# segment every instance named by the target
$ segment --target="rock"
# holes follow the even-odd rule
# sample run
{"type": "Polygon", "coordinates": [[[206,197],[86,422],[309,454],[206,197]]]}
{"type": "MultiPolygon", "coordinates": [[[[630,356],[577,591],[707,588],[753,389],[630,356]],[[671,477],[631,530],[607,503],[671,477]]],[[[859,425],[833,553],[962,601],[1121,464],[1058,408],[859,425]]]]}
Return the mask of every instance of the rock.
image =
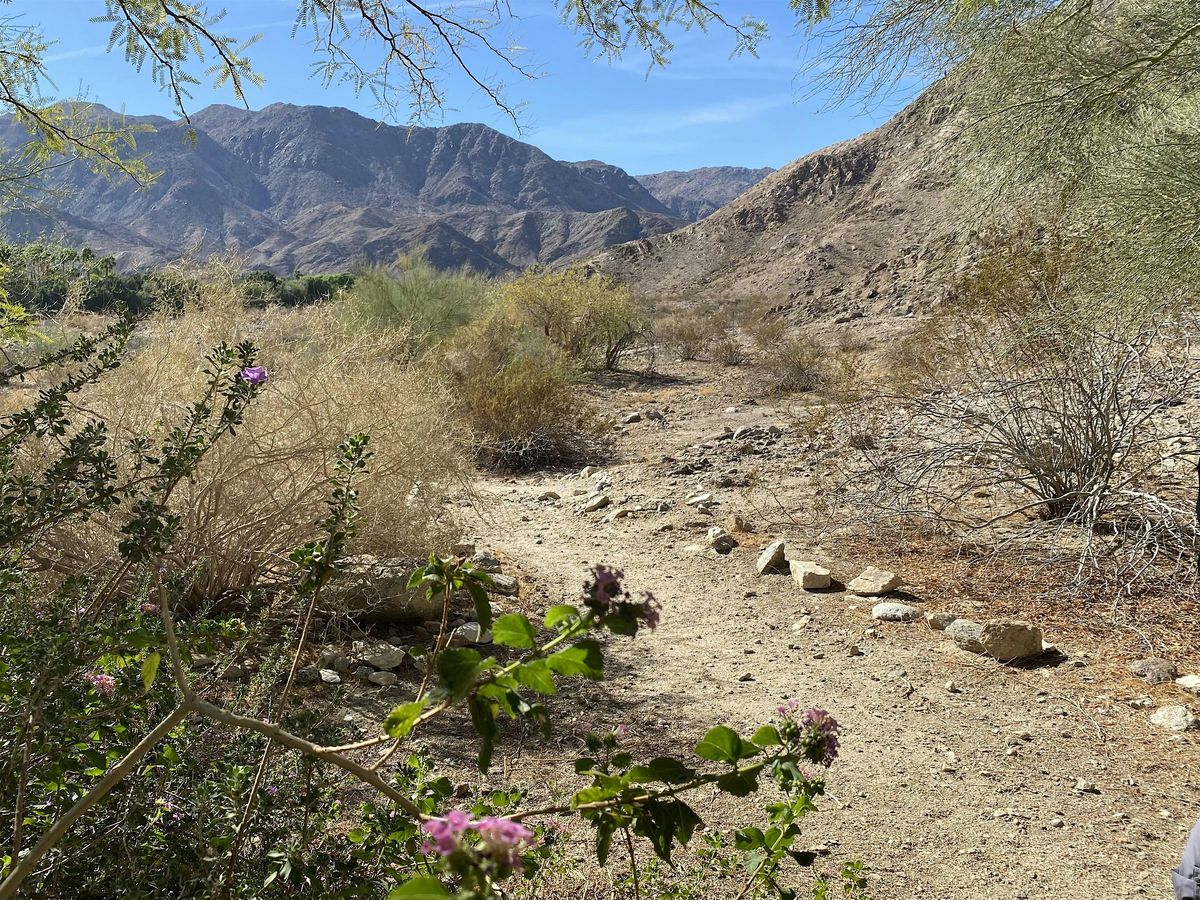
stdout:
{"type": "Polygon", "coordinates": [[[369,680],[370,676],[377,671],[369,666],[363,665],[356,668],[353,675],[358,679],[364,681],[369,680]]]}
{"type": "Polygon", "coordinates": [[[216,664],[216,660],[209,656],[197,654],[192,657],[190,665],[192,669],[201,670],[212,668],[216,664]]]}
{"type": "Polygon", "coordinates": [[[979,639],[986,655],[1001,661],[1008,661],[1038,656],[1044,652],[1042,633],[1038,627],[1019,621],[994,621],[984,624],[979,639]]]}
{"type": "Polygon", "coordinates": [[[587,513],[597,511],[611,505],[612,501],[610,497],[606,494],[596,494],[585,502],[583,508],[583,512],[587,513]]]}
{"type": "Polygon", "coordinates": [[[941,631],[945,630],[959,618],[956,614],[943,611],[931,612],[925,614],[925,619],[931,629],[941,631]]]}
{"type": "Polygon", "coordinates": [[[786,545],[784,541],[773,541],[766,546],[759,556],[756,562],[756,570],[759,576],[774,574],[788,574],[790,570],[786,555],[786,545]]]}
{"type": "Polygon", "coordinates": [[[615,509],[606,516],[605,520],[610,523],[629,517],[632,513],[632,510],[622,507],[615,509]]]}
{"type": "Polygon", "coordinates": [[[490,577],[491,584],[487,586],[490,592],[508,596],[517,595],[519,586],[518,580],[514,576],[501,574],[492,574],[490,577]]]}
{"type": "Polygon", "coordinates": [[[540,502],[552,502],[561,499],[560,494],[553,490],[549,490],[538,495],[537,500],[540,502]]]}
{"type": "Polygon", "coordinates": [[[482,644],[491,643],[493,639],[491,631],[482,629],[478,622],[468,622],[454,629],[448,641],[450,646],[464,646],[470,644],[482,644]]]}
{"type": "Polygon", "coordinates": [[[961,693],[961,690],[953,680],[951,680],[946,682],[944,686],[946,691],[951,694],[956,694],[961,693]]]}
{"type": "Polygon", "coordinates": [[[1054,818],[1049,821],[1048,825],[1053,828],[1060,828],[1064,827],[1065,823],[1062,818],[1054,818]]]}
{"type": "Polygon", "coordinates": [[[304,684],[316,683],[320,680],[318,667],[313,665],[307,665],[298,669],[296,673],[297,683],[304,684]]]}
{"type": "Polygon", "coordinates": [[[1175,680],[1175,684],[1186,691],[1187,691],[1200,697],[1200,674],[1193,674],[1181,677],[1175,680]]]}
{"type": "Polygon", "coordinates": [[[476,551],[476,546],[473,542],[465,541],[452,544],[451,549],[452,555],[465,558],[474,555],[476,551]]]}
{"type": "Polygon", "coordinates": [[[634,411],[624,415],[621,419],[621,423],[626,425],[638,423],[642,421],[642,415],[638,412],[634,411]]]}
{"type": "Polygon", "coordinates": [[[334,670],[328,669],[319,669],[319,675],[320,679],[323,683],[330,684],[340,684],[342,681],[340,674],[334,670]]]}
{"type": "Polygon", "coordinates": [[[398,676],[389,671],[378,671],[370,674],[368,679],[370,682],[380,686],[388,686],[395,685],[399,680],[398,676]]]}
{"type": "Polygon", "coordinates": [[[920,610],[906,604],[891,602],[883,602],[875,605],[872,609],[871,614],[873,618],[880,621],[895,622],[911,622],[921,618],[922,614],[920,610]]]}
{"type": "Polygon", "coordinates": [[[690,497],[686,500],[686,505],[692,507],[706,506],[713,504],[713,495],[707,492],[694,495],[690,497]]]}
{"type": "Polygon", "coordinates": [[[647,408],[644,413],[646,418],[653,421],[660,421],[664,420],[665,416],[663,412],[654,408],[647,408]]]}
{"type": "Polygon", "coordinates": [[[490,573],[498,573],[502,571],[502,563],[494,554],[488,551],[479,551],[472,556],[470,560],[471,565],[480,570],[490,573]]]}
{"type": "Polygon", "coordinates": [[[856,644],[851,644],[847,650],[847,655],[850,657],[859,657],[864,655],[864,654],[860,647],[856,644]]]}
{"type": "Polygon", "coordinates": [[[902,582],[898,575],[870,565],[865,571],[847,585],[847,591],[862,596],[881,596],[891,592],[898,588],[902,582]]]}
{"type": "Polygon", "coordinates": [[[1182,733],[1197,727],[1200,722],[1188,707],[1180,705],[1173,705],[1160,708],[1149,716],[1151,723],[1165,730],[1177,733],[1182,733]]]}
{"type": "Polygon", "coordinates": [[[1178,677],[1178,671],[1174,663],[1162,658],[1145,658],[1131,663],[1130,670],[1132,674],[1151,685],[1155,685],[1172,681],[1178,677]]]}
{"type": "Polygon", "coordinates": [[[814,562],[791,560],[789,564],[790,572],[795,583],[804,590],[817,590],[829,588],[832,580],[830,571],[814,562]]]}
{"type": "Polygon", "coordinates": [[[728,528],[732,531],[743,533],[754,533],[753,525],[744,517],[738,514],[735,514],[730,517],[728,528]]]}
{"type": "Polygon", "coordinates": [[[1079,793],[1086,793],[1097,794],[1101,793],[1098,787],[1090,781],[1082,777],[1076,779],[1074,786],[1074,790],[1079,793]]]}
{"type": "Polygon", "coordinates": [[[985,651],[979,639],[983,627],[968,619],[957,619],[944,630],[947,637],[953,639],[958,646],[965,650],[976,653],[981,653],[985,651]]]}
{"type": "Polygon", "coordinates": [[[1129,702],[1129,706],[1136,709],[1147,709],[1152,708],[1156,705],[1154,699],[1151,697],[1143,695],[1132,699],[1129,702]]]}
{"type": "Polygon", "coordinates": [[[719,526],[713,526],[708,529],[707,534],[707,539],[710,546],[717,552],[723,554],[727,554],[733,550],[738,544],[737,540],[719,526]]]}
{"type": "Polygon", "coordinates": [[[441,598],[426,598],[424,590],[408,590],[409,575],[423,562],[413,559],[387,559],[364,554],[347,557],[341,560],[322,594],[325,605],[330,611],[349,614],[364,621],[416,623],[441,614],[441,598]]]}
{"type": "Polygon", "coordinates": [[[332,665],[333,670],[341,674],[349,673],[353,667],[352,660],[347,656],[343,655],[339,655],[334,658],[332,665]]]}
{"type": "Polygon", "coordinates": [[[739,441],[759,436],[762,432],[758,427],[751,425],[744,425],[737,428],[733,434],[733,439],[739,441]]]}
{"type": "Polygon", "coordinates": [[[353,656],[374,669],[389,670],[401,665],[406,655],[406,651],[402,648],[397,648],[386,642],[373,643],[357,642],[353,648],[353,656]]]}

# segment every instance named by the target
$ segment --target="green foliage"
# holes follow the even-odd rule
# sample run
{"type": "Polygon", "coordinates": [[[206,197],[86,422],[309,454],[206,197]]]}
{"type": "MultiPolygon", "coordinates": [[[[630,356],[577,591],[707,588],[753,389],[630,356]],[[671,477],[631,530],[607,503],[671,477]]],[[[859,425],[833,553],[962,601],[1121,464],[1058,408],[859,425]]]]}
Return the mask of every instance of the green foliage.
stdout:
{"type": "Polygon", "coordinates": [[[615,280],[603,276],[589,275],[578,269],[551,271],[534,267],[500,288],[501,310],[513,320],[539,333],[557,347],[569,358],[584,369],[616,369],[635,352],[644,338],[648,323],[645,316],[633,301],[628,289],[615,280]]]}
{"type": "Polygon", "coordinates": [[[454,271],[437,270],[429,261],[423,249],[416,248],[399,254],[393,264],[386,266],[373,266],[357,273],[353,287],[346,293],[342,301],[356,320],[377,327],[407,327],[427,342],[436,341],[450,336],[473,320],[486,306],[490,291],[488,280],[465,269],[454,271]]]}

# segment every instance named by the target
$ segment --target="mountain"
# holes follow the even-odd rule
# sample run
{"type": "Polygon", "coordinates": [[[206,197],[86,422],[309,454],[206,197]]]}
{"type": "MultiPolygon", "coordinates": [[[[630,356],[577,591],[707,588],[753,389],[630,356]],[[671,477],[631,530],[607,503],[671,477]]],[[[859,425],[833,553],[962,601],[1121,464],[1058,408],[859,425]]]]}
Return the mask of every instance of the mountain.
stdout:
{"type": "MultiPolygon", "coordinates": [[[[344,270],[358,260],[385,261],[410,244],[421,243],[439,267],[465,265],[489,274],[596,253],[607,246],[669,231],[683,223],[671,210],[624,170],[601,162],[571,163],[556,161],[537,148],[475,123],[429,128],[386,126],[342,108],[274,104],[256,112],[217,104],[194,114],[189,124],[156,117],[128,117],[125,122],[155,129],[138,137],[138,149],[161,176],[142,190],[128,180],[107,180],[74,163],[50,173],[50,186],[66,189],[66,198],[48,210],[9,212],[3,223],[12,238],[30,237],[49,232],[116,257],[124,268],[158,265],[186,253],[202,256],[237,248],[249,266],[283,272],[344,270]]],[[[9,117],[0,119],[0,147],[20,147],[25,132],[9,117]]],[[[98,116],[117,118],[117,114],[100,108],[98,116]]]]}
{"type": "Polygon", "coordinates": [[[698,221],[730,202],[776,170],[768,167],[753,169],[729,166],[719,167],[707,167],[684,171],[671,171],[635,176],[639,183],[671,210],[673,214],[687,222],[698,221]]]}
{"type": "Polygon", "coordinates": [[[804,319],[905,315],[943,295],[947,281],[942,268],[953,263],[957,250],[949,233],[949,166],[956,132],[952,99],[936,85],[875,131],[802,157],[768,176],[718,211],[675,232],[643,238],[607,250],[588,261],[592,270],[614,275],[647,295],[700,297],[765,296],[804,319]]]}

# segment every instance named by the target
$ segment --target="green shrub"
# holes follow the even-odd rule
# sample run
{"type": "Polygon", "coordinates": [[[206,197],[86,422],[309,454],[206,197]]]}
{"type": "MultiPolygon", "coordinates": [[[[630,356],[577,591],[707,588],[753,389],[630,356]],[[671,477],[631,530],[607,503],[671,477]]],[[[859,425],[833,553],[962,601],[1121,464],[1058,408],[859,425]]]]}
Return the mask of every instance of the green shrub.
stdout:
{"type": "Polygon", "coordinates": [[[644,344],[648,326],[647,317],[634,302],[627,288],[608,277],[587,275],[581,270],[549,271],[534,267],[499,288],[501,305],[511,319],[538,332],[585,369],[615,370],[644,344]]]}
{"type": "Polygon", "coordinates": [[[399,254],[393,264],[386,266],[372,266],[357,273],[354,285],[344,296],[343,303],[359,319],[376,327],[408,327],[417,335],[434,341],[443,338],[471,322],[488,305],[490,285],[487,279],[463,269],[451,271],[438,270],[430,263],[423,250],[418,248],[399,254]]]}
{"type": "Polygon", "coordinates": [[[452,396],[453,417],[470,430],[476,457],[483,465],[505,469],[529,469],[547,465],[577,463],[602,448],[607,426],[579,393],[579,371],[563,353],[543,338],[497,316],[457,343],[442,363],[452,396]]]}

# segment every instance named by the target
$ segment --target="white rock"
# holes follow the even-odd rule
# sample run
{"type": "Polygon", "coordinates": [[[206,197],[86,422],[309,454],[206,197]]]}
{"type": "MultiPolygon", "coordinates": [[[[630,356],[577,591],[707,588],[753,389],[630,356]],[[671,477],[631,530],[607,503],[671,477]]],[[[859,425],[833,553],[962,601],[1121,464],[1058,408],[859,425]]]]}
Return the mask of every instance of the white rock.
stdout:
{"type": "Polygon", "coordinates": [[[584,513],[598,511],[612,504],[612,499],[606,494],[598,494],[593,496],[584,503],[583,510],[584,513]]]}
{"type": "Polygon", "coordinates": [[[922,614],[919,609],[905,604],[892,602],[884,602],[874,605],[871,614],[873,618],[880,621],[897,622],[911,622],[921,618],[922,614]]]}
{"type": "Polygon", "coordinates": [[[635,411],[624,415],[621,420],[622,424],[634,424],[642,421],[641,413],[635,411]]]}
{"type": "Polygon", "coordinates": [[[321,681],[327,684],[340,684],[342,680],[340,675],[336,671],[329,669],[320,669],[319,674],[321,681]]]}
{"type": "Polygon", "coordinates": [[[1177,733],[1183,733],[1196,727],[1200,722],[1188,707],[1180,705],[1173,705],[1160,708],[1150,715],[1151,723],[1165,730],[1177,733]]]}
{"type": "Polygon", "coordinates": [[[707,506],[713,504],[713,495],[710,493],[701,493],[689,497],[686,501],[686,505],[693,507],[702,506],[707,506]]]}
{"type": "Polygon", "coordinates": [[[959,618],[956,614],[943,611],[925,613],[925,618],[931,629],[940,631],[944,631],[959,618]]]}
{"type": "Polygon", "coordinates": [[[891,592],[900,587],[902,582],[899,576],[893,573],[870,565],[865,571],[847,585],[847,592],[864,596],[881,596],[891,592]]]}
{"type": "Polygon", "coordinates": [[[406,655],[405,650],[385,642],[381,642],[377,644],[356,644],[353,649],[353,656],[374,669],[389,670],[401,665],[406,655]]]}
{"type": "Polygon", "coordinates": [[[621,507],[615,509],[606,516],[606,521],[611,523],[621,519],[628,518],[631,514],[631,510],[627,508],[621,507]]]}
{"type": "Polygon", "coordinates": [[[481,644],[491,643],[493,639],[491,630],[483,630],[478,622],[468,622],[457,627],[450,636],[448,643],[452,646],[464,646],[470,644],[481,644]]]}
{"type": "Polygon", "coordinates": [[[370,682],[380,686],[390,686],[398,683],[399,679],[397,675],[389,671],[377,671],[370,674],[367,678],[370,682]]]}
{"type": "Polygon", "coordinates": [[[792,577],[796,584],[804,590],[817,590],[829,588],[832,580],[830,570],[812,561],[806,561],[790,560],[789,566],[792,577]]]}
{"type": "Polygon", "coordinates": [[[1193,674],[1180,677],[1175,680],[1175,684],[1186,691],[1187,691],[1200,697],[1200,674],[1193,674]]]}
{"type": "Polygon", "coordinates": [[[492,574],[490,587],[491,592],[508,596],[514,595],[518,593],[518,581],[514,576],[502,574],[492,574]]]}
{"type": "Polygon", "coordinates": [[[786,556],[786,545],[784,541],[773,541],[766,546],[760,554],[756,562],[756,571],[760,576],[772,574],[788,574],[789,566],[786,556]]]}

